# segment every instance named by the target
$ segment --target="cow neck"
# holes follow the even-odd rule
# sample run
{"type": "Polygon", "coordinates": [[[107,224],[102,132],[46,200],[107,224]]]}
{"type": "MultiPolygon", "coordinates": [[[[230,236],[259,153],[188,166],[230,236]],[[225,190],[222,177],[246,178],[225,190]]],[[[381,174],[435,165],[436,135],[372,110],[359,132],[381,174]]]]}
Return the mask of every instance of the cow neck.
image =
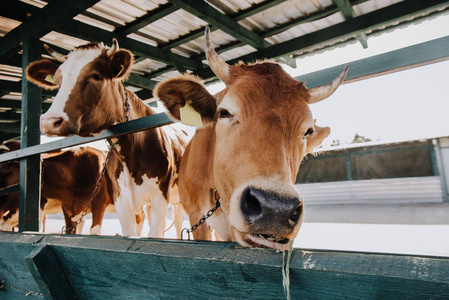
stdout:
{"type": "MultiPolygon", "coordinates": [[[[143,131],[123,135],[118,139],[108,139],[111,148],[115,148],[114,152],[120,161],[126,164],[129,170],[139,177],[143,175],[139,173],[143,167],[148,172],[148,177],[151,178],[155,176],[159,177],[164,175],[158,173],[159,169],[162,170],[166,169],[168,163],[165,152],[164,146],[162,140],[166,137],[160,127],[143,131]],[[158,163],[149,164],[147,157],[154,159],[158,163]]],[[[155,114],[154,112],[134,94],[126,89],[122,86],[120,94],[128,99],[129,105],[128,113],[124,113],[129,117],[125,117],[125,122],[155,114]]],[[[121,122],[124,121],[122,116],[121,122]]]]}

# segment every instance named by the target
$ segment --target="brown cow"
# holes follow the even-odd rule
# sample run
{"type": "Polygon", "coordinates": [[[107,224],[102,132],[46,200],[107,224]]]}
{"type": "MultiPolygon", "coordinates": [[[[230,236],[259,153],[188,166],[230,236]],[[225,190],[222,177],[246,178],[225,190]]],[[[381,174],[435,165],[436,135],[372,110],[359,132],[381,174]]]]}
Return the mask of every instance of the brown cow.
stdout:
{"type": "MultiPolygon", "coordinates": [[[[70,150],[53,152],[41,155],[42,160],[42,172],[41,209],[45,215],[63,212],[67,228],[73,228],[80,215],[86,208],[101,172],[105,157],[102,151],[89,147],[77,147],[70,150]]],[[[106,174],[99,187],[95,197],[88,212],[92,212],[92,226],[90,230],[90,234],[100,234],[102,220],[106,208],[114,203],[114,192],[109,174],[106,174]]],[[[13,227],[17,226],[17,212],[19,208],[19,191],[0,197],[0,216],[5,217],[11,214],[7,224],[13,227]]],[[[4,187],[19,183],[20,164],[17,160],[4,163],[0,166],[0,186],[4,187]]],[[[3,145],[3,152],[20,148],[19,142],[8,142],[3,145]]]]}
{"type": "MultiPolygon", "coordinates": [[[[82,136],[92,136],[115,124],[147,116],[155,113],[133,93],[125,89],[122,81],[129,75],[133,62],[133,56],[129,50],[119,49],[118,42],[114,39],[112,48],[108,48],[102,44],[90,44],[78,47],[66,56],[56,53],[47,47],[51,55],[62,63],[61,66],[46,60],[31,63],[26,70],[29,80],[45,88],[60,88],[49,110],[41,116],[41,132],[50,136],[65,136],[75,134],[82,136]]],[[[114,150],[114,155],[121,163],[108,167],[116,178],[118,197],[115,204],[124,236],[134,236],[138,234],[135,216],[140,214],[145,203],[151,207],[151,216],[150,237],[162,237],[168,203],[179,203],[177,181],[180,159],[186,144],[185,135],[167,126],[123,136],[114,150]]],[[[181,205],[176,205],[176,228],[180,231],[183,214],[181,205]]],[[[113,143],[118,139],[111,139],[109,143],[113,143]]]]}
{"type": "Polygon", "coordinates": [[[293,186],[302,158],[330,134],[330,129],[315,126],[308,104],[320,101],[331,95],[342,82],[346,73],[346,69],[328,86],[307,89],[303,82],[299,82],[284,72],[281,66],[272,62],[262,62],[249,65],[241,64],[230,66],[218,57],[211,44],[208,28],[206,31],[206,56],[212,70],[227,85],[224,90],[213,96],[209,94],[198,79],[190,76],[169,79],[159,84],[154,93],[165,103],[173,117],[180,120],[180,108],[185,106],[187,101],[201,116],[205,126],[197,131],[187,147],[182,161],[179,178],[181,201],[193,225],[215,204],[212,190],[216,189],[220,197],[221,207],[206,223],[193,232],[195,239],[211,239],[211,227],[225,240],[238,242],[244,246],[257,247],[261,246],[284,250],[296,235],[303,221],[303,198],[293,186]]]}

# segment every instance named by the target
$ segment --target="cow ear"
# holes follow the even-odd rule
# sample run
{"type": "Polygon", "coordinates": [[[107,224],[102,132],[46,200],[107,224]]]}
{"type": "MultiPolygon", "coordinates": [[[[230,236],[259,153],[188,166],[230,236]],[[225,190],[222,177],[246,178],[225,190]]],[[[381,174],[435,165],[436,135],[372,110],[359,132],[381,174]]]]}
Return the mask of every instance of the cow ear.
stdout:
{"type": "Polygon", "coordinates": [[[26,73],[27,79],[40,87],[47,89],[55,89],[59,87],[57,83],[54,81],[53,77],[55,73],[59,66],[59,65],[47,60],[43,60],[39,61],[33,62],[27,66],[26,73]]]}
{"type": "Polygon", "coordinates": [[[308,139],[307,146],[307,150],[306,148],[307,153],[312,153],[313,149],[317,147],[322,143],[324,139],[330,135],[330,128],[328,127],[322,127],[314,125],[314,134],[308,139]]]}
{"type": "Polygon", "coordinates": [[[206,89],[200,79],[190,75],[185,75],[183,76],[169,79],[162,82],[155,88],[154,95],[162,101],[170,113],[175,119],[180,120],[180,109],[184,107],[188,104],[198,113],[201,115],[203,125],[213,121],[216,114],[217,104],[214,98],[206,89]]]}
{"type": "Polygon", "coordinates": [[[121,79],[123,79],[127,77],[131,71],[131,68],[133,64],[134,59],[132,53],[129,51],[125,49],[121,49],[117,51],[116,51],[112,57],[111,62],[111,71],[114,77],[121,79]]]}

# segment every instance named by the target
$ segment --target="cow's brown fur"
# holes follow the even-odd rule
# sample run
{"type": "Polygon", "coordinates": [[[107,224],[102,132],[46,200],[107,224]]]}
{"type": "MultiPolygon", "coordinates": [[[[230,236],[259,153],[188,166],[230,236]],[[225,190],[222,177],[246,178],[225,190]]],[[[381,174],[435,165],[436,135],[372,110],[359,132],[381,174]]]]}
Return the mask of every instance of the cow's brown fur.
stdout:
{"type": "MultiPolygon", "coordinates": [[[[42,173],[41,208],[45,214],[51,214],[63,211],[65,219],[66,227],[70,228],[74,227],[81,214],[86,208],[98,180],[105,157],[103,152],[90,147],[81,147],[63,151],[57,151],[42,155],[42,173]],[[60,202],[54,206],[54,201],[60,202]],[[47,198],[52,204],[47,203],[47,198]]],[[[114,192],[110,177],[107,172],[100,185],[95,197],[88,212],[92,214],[92,228],[96,226],[101,226],[104,213],[108,205],[113,207],[114,201],[114,192]]],[[[0,185],[3,187],[19,183],[19,161],[10,161],[0,167],[0,185]]],[[[0,198],[0,217],[9,211],[18,211],[19,207],[19,192],[15,192],[4,196],[0,198]]],[[[20,143],[7,142],[3,144],[9,148],[6,152],[20,149],[20,143]],[[10,145],[19,145],[19,147],[15,147],[10,145]]]]}
{"type": "MultiPolygon", "coordinates": [[[[258,226],[257,230],[243,218],[240,208],[240,195],[245,187],[254,186],[285,198],[298,197],[293,187],[301,160],[330,133],[329,128],[314,127],[314,121],[308,106],[309,93],[303,83],[297,81],[285,73],[279,65],[271,62],[263,62],[250,65],[240,64],[229,68],[230,78],[225,89],[213,96],[209,94],[199,80],[191,76],[185,76],[169,79],[163,82],[156,88],[155,93],[175,118],[179,119],[179,109],[188,101],[194,109],[201,114],[205,126],[198,130],[186,149],[181,166],[179,180],[181,201],[193,225],[215,203],[210,191],[217,189],[221,199],[221,209],[217,210],[216,214],[194,232],[195,239],[211,239],[211,228],[215,229],[224,240],[235,240],[246,246],[256,246],[248,239],[247,234],[281,236],[290,239],[295,237],[302,222],[302,204],[297,210],[301,216],[296,226],[272,224],[258,226]],[[219,117],[222,105],[233,115],[230,117],[219,117]]],[[[279,249],[286,246],[269,245],[279,249]]]]}

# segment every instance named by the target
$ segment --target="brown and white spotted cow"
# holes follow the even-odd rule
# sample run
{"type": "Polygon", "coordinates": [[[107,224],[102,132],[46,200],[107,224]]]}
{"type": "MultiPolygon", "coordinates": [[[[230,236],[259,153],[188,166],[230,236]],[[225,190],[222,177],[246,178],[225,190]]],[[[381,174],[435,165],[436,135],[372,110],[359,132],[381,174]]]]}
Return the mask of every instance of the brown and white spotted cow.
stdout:
{"type": "MultiPolygon", "coordinates": [[[[42,223],[44,215],[63,212],[67,228],[73,228],[90,200],[100,174],[106,156],[102,151],[89,147],[78,147],[63,151],[57,151],[41,155],[42,161],[41,220],[42,223]]],[[[92,225],[90,229],[90,234],[99,234],[105,210],[109,206],[108,210],[113,212],[114,194],[113,187],[110,176],[106,173],[105,178],[101,183],[93,200],[88,212],[92,214],[92,225]]],[[[0,197],[0,214],[9,227],[16,227],[18,223],[19,192],[15,192],[0,197]]],[[[5,162],[0,165],[0,187],[5,187],[19,183],[20,165],[18,160],[5,162]]],[[[0,148],[1,153],[12,151],[20,148],[20,142],[5,142],[0,148]]]]}
{"type": "Polygon", "coordinates": [[[211,227],[225,240],[238,242],[244,246],[257,247],[261,246],[283,250],[287,248],[290,240],[296,236],[303,219],[303,198],[293,186],[303,157],[322,142],[330,133],[330,128],[316,126],[308,105],[325,99],[335,91],[345,77],[346,68],[331,85],[309,89],[283,71],[281,66],[272,62],[262,62],[248,65],[242,64],[231,66],[219,58],[211,44],[208,28],[206,31],[206,56],[212,70],[227,85],[224,90],[215,95],[209,94],[200,81],[192,76],[185,76],[169,79],[159,84],[155,93],[176,119],[180,119],[180,109],[188,102],[201,115],[204,126],[196,132],[185,151],[180,169],[179,182],[181,201],[193,225],[215,204],[212,191],[217,190],[220,197],[221,207],[206,223],[193,232],[195,239],[211,239],[211,227]]]}
{"type": "MultiPolygon", "coordinates": [[[[115,124],[124,122],[127,118],[127,103],[129,103],[129,121],[154,114],[152,110],[130,91],[126,90],[122,82],[130,73],[134,58],[129,50],[119,49],[118,42],[114,39],[112,47],[108,48],[101,44],[90,44],[78,47],[66,56],[56,53],[47,47],[51,55],[59,61],[61,65],[45,60],[31,63],[27,69],[27,78],[45,89],[60,88],[49,110],[41,116],[41,133],[51,136],[66,136],[74,134],[82,136],[92,136],[115,124]]],[[[177,180],[180,160],[186,144],[185,135],[168,126],[122,136],[113,154],[122,162],[117,164],[111,172],[116,177],[118,197],[115,204],[124,236],[137,236],[136,216],[140,214],[144,205],[149,205],[151,210],[150,237],[162,237],[168,203],[179,203],[177,180]]],[[[181,205],[175,205],[176,228],[181,231],[183,213],[181,205]]],[[[113,143],[116,139],[109,141],[113,143]]]]}

